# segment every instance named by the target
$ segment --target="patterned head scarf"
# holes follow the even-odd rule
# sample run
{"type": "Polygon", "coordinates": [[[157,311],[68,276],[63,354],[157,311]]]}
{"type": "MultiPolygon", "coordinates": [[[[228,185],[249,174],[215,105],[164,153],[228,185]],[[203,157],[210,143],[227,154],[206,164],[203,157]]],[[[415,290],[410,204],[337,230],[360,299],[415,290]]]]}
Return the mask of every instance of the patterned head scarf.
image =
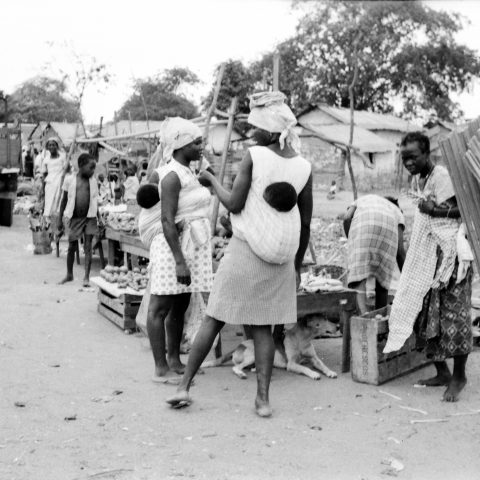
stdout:
{"type": "Polygon", "coordinates": [[[172,158],[173,152],[187,145],[203,135],[199,127],[191,121],[178,117],[173,117],[171,118],[166,118],[162,124],[160,131],[160,144],[157,150],[158,152],[162,151],[163,164],[167,162],[172,158]]]}
{"type": "Polygon", "coordinates": [[[296,118],[291,110],[285,103],[286,96],[282,92],[277,91],[273,92],[264,92],[253,94],[250,98],[250,113],[247,121],[252,125],[272,133],[281,133],[279,141],[281,149],[284,149],[285,142],[292,147],[295,151],[299,151],[300,147],[300,140],[294,128],[297,123],[296,118]]]}

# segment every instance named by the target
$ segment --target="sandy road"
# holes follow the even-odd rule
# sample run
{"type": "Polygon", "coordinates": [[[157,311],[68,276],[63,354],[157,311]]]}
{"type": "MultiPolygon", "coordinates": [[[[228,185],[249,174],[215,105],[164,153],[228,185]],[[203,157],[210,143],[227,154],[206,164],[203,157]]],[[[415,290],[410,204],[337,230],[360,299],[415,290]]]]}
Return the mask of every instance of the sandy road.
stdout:
{"type": "MultiPolygon", "coordinates": [[[[25,218],[16,216],[13,228],[0,227],[0,387],[0,480],[163,479],[189,478],[214,480],[261,479],[374,479],[389,478],[382,462],[393,455],[406,467],[397,477],[403,479],[475,479],[480,469],[478,434],[480,415],[457,415],[480,409],[480,357],[477,350],[468,365],[469,383],[459,404],[440,403],[442,389],[413,389],[414,379],[432,373],[432,367],[378,387],[354,383],[347,373],[334,380],[324,378],[319,382],[277,370],[272,383],[273,419],[257,419],[253,412],[255,382],[253,374],[245,382],[236,378],[228,367],[213,369],[198,377],[193,392],[195,403],[187,410],[173,411],[163,403],[174,387],[154,384],[150,381],[152,361],[144,339],[124,333],[96,313],[96,293],[79,292],[82,271],[76,266],[77,280],[72,284],[60,287],[55,284],[64,274],[65,260],[49,256],[34,256],[25,249],[31,241],[25,218]],[[445,423],[410,424],[411,419],[447,419],[445,423]],[[403,409],[400,405],[427,411],[427,415],[403,409]],[[379,390],[401,397],[397,400],[379,390]]],[[[325,362],[339,372],[341,342],[337,339],[318,340],[316,346],[325,362]]],[[[238,341],[234,330],[228,330],[225,336],[226,349],[238,341]]]]}

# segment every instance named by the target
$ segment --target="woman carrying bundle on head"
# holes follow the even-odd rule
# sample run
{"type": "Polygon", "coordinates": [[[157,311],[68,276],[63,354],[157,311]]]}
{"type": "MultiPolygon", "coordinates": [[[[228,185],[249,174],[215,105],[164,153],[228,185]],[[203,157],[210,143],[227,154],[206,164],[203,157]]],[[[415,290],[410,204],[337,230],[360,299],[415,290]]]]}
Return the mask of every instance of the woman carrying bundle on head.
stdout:
{"type": "Polygon", "coordinates": [[[207,308],[207,316],[194,342],[185,373],[176,394],[166,401],[176,408],[190,405],[189,389],[193,378],[225,323],[250,325],[254,343],[257,378],[256,413],[262,417],[270,416],[269,390],[274,354],[274,342],[272,336],[272,326],[296,323],[296,294],[303,257],[308,245],[312,210],[312,180],[310,163],[298,155],[299,140],[294,130],[296,119],[288,106],[284,104],[285,96],[280,92],[257,94],[251,97],[249,123],[256,128],[254,136],[258,146],[251,147],[241,163],[231,192],[224,189],[212,175],[206,172],[201,174],[200,181],[213,187],[221,202],[231,214],[233,236],[217,271],[207,308]]]}

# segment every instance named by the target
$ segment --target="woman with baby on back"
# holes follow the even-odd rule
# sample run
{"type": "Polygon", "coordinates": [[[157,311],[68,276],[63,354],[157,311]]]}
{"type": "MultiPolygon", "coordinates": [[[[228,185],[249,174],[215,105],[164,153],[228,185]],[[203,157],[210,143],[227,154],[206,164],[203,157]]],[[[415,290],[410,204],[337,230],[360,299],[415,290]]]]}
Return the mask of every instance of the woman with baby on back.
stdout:
{"type": "Polygon", "coordinates": [[[272,326],[296,323],[296,295],[303,258],[308,245],[312,212],[312,187],[311,164],[299,155],[299,139],[294,130],[296,119],[289,107],[284,103],[285,97],[280,91],[254,94],[250,100],[250,113],[248,121],[255,129],[253,137],[258,145],[250,148],[242,161],[231,191],[226,191],[210,172],[202,172],[199,179],[203,184],[212,186],[220,201],[231,214],[233,235],[215,277],[206,312],[206,317],[195,339],[184,375],[175,395],[166,401],[175,408],[187,406],[191,403],[189,391],[193,378],[209,351],[216,336],[226,323],[236,325],[249,325],[254,342],[257,389],[255,412],[262,417],[269,417],[272,413],[269,401],[269,389],[275,348],[272,333],[272,326]]]}

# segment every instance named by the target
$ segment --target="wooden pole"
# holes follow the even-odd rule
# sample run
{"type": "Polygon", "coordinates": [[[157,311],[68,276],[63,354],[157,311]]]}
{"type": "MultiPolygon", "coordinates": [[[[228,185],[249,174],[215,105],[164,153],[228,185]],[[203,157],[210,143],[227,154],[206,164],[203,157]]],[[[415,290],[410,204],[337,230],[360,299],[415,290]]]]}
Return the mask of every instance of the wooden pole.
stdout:
{"type": "MultiPolygon", "coordinates": [[[[230,144],[231,135],[233,130],[234,123],[238,100],[236,96],[231,100],[231,104],[229,110],[230,117],[227,125],[227,129],[223,148],[220,169],[218,179],[219,183],[223,185],[230,144]]],[[[217,195],[214,201],[214,205],[211,222],[212,235],[216,234],[215,233],[216,224],[219,210],[219,199],[217,195]]]]}
{"type": "MultiPolygon", "coordinates": [[[[214,91],[212,102],[208,110],[205,122],[203,137],[204,148],[207,145],[209,133],[211,118],[216,109],[217,102],[221,87],[222,80],[225,72],[226,64],[222,63],[220,66],[217,76],[216,85],[214,91]]],[[[202,156],[199,162],[199,171],[201,171],[203,160],[202,156]]]]}
{"type": "Polygon", "coordinates": [[[279,80],[280,60],[280,54],[276,51],[273,56],[273,91],[278,91],[279,89],[279,80]]]}
{"type": "Polygon", "coordinates": [[[353,67],[354,73],[352,81],[349,87],[350,113],[350,129],[349,144],[347,148],[347,154],[346,158],[351,180],[354,199],[355,201],[358,197],[357,189],[351,160],[351,153],[353,145],[354,125],[354,89],[356,82],[358,78],[358,56],[357,47],[359,39],[358,35],[354,42],[353,61],[353,67]]]}
{"type": "Polygon", "coordinates": [[[79,127],[79,123],[77,122],[72,143],[67,154],[65,166],[62,173],[59,186],[56,193],[56,197],[54,198],[55,204],[54,212],[57,213],[58,211],[62,195],[62,189],[65,177],[70,163],[71,157],[75,148],[78,131],[79,127]]]}

